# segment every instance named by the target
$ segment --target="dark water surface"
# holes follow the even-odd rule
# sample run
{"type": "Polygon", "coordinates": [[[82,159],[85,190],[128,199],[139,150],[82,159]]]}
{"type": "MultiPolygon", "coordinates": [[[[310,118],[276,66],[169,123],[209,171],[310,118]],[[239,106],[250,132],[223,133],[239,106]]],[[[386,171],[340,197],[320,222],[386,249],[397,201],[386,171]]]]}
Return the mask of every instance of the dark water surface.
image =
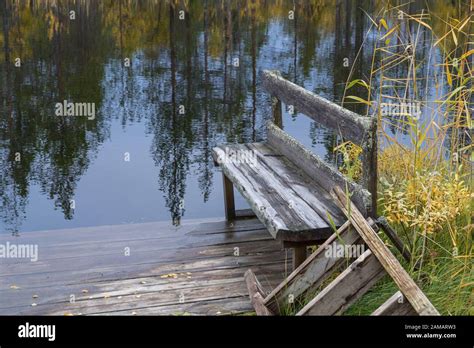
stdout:
{"type": "MultiPolygon", "coordinates": [[[[187,5],[165,1],[5,1],[1,4],[0,64],[0,233],[100,225],[224,216],[221,177],[212,162],[211,147],[224,142],[254,142],[265,138],[265,122],[270,116],[270,100],[259,84],[259,73],[263,68],[280,70],[283,76],[332,101],[340,102],[350,68],[342,64],[345,57],[352,63],[361,45],[370,22],[362,9],[373,16],[383,5],[376,1],[190,1],[187,5]],[[95,118],[77,117],[58,117],[55,113],[55,104],[63,101],[95,103],[95,118]],[[288,12],[295,9],[295,20],[289,20],[288,12]],[[21,67],[15,67],[16,57],[21,57],[21,67]],[[75,19],[70,18],[70,10],[75,10],[75,19]]],[[[285,113],[285,130],[329,161],[334,161],[332,149],[337,138],[302,115],[285,113]]],[[[355,76],[366,76],[370,68],[372,56],[370,45],[364,46],[355,68],[355,76]]],[[[424,2],[412,4],[414,12],[419,12],[424,2]]],[[[244,201],[240,199],[237,206],[244,207],[244,201]]]]}

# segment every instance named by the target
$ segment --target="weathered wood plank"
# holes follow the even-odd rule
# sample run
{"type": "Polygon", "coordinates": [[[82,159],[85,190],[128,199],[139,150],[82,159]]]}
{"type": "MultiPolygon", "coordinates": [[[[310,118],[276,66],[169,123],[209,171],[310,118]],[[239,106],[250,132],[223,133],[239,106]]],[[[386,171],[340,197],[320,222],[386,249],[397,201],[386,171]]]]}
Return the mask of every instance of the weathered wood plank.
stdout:
{"type": "Polygon", "coordinates": [[[14,276],[33,273],[39,275],[43,273],[56,273],[73,270],[81,266],[85,269],[98,269],[102,266],[112,263],[120,263],[124,265],[146,263],[160,263],[180,258],[190,257],[194,259],[201,259],[204,251],[208,252],[214,248],[220,247],[220,253],[232,254],[234,248],[239,247],[243,252],[255,246],[260,242],[272,241],[271,236],[263,229],[255,231],[249,231],[226,235],[205,235],[172,239],[168,240],[146,240],[136,241],[99,243],[95,245],[64,247],[45,246],[41,243],[38,244],[38,261],[32,262],[28,259],[11,259],[12,263],[2,264],[0,271],[0,279],[5,276],[14,276]],[[126,256],[124,252],[125,248],[130,248],[130,256],[126,256]],[[177,251],[183,251],[183,255],[177,254],[177,251]]]}
{"type": "Polygon", "coordinates": [[[323,98],[283,78],[277,73],[271,71],[265,70],[261,76],[264,88],[273,96],[279,99],[288,105],[292,105],[299,111],[328,128],[335,130],[345,138],[359,145],[364,144],[367,140],[374,119],[367,117],[363,117],[323,98]]]}
{"type": "Polygon", "coordinates": [[[153,306],[137,307],[133,309],[128,308],[120,310],[116,310],[112,307],[100,313],[90,315],[112,315],[116,316],[127,315],[127,316],[134,315],[141,316],[154,315],[172,315],[176,316],[187,315],[200,316],[205,315],[210,316],[233,315],[239,315],[248,313],[252,311],[252,308],[247,296],[238,297],[222,299],[210,300],[163,306],[153,306]]]}
{"type": "Polygon", "coordinates": [[[404,298],[403,294],[399,291],[398,291],[393,295],[385,302],[370,315],[375,316],[406,316],[404,315],[411,316],[418,315],[409,302],[404,298]]]}
{"type": "MultiPolygon", "coordinates": [[[[12,289],[8,288],[0,291],[0,314],[8,314],[15,313],[20,307],[27,308],[34,302],[38,304],[45,304],[64,303],[70,300],[70,295],[74,294],[77,300],[94,300],[108,297],[110,305],[112,305],[111,299],[130,294],[138,294],[175,289],[185,289],[194,285],[205,286],[225,283],[229,279],[236,279],[241,277],[243,270],[240,266],[234,268],[201,270],[182,273],[176,272],[163,273],[159,276],[146,273],[141,276],[134,274],[116,279],[112,279],[105,281],[96,281],[71,284],[65,282],[52,285],[43,283],[25,288],[12,289]],[[170,274],[175,274],[176,278],[166,276],[170,274]],[[84,289],[88,290],[87,294],[82,293],[84,289]],[[36,300],[31,297],[37,295],[36,300]]],[[[265,287],[270,289],[274,279],[281,279],[284,271],[281,263],[268,264],[262,261],[261,265],[252,265],[252,270],[260,276],[265,287]]]]}
{"type": "MultiPolygon", "coordinates": [[[[277,172],[272,167],[265,163],[264,155],[258,154],[259,148],[236,144],[236,145],[216,147],[213,151],[216,158],[226,176],[230,178],[243,197],[247,200],[252,209],[275,239],[294,241],[320,240],[329,236],[331,232],[331,226],[317,213],[325,211],[323,204],[307,193],[304,198],[290,186],[286,180],[301,181],[300,174],[291,167],[280,166],[277,172]],[[235,162],[226,158],[228,152],[236,153],[240,151],[246,153],[253,150],[256,154],[255,163],[235,162]],[[286,175],[282,175],[281,170],[286,170],[286,175]],[[315,201],[320,207],[316,206],[315,201]]],[[[319,187],[313,187],[314,191],[319,187]]],[[[303,190],[300,185],[299,191],[303,190]]]]}
{"type": "Polygon", "coordinates": [[[324,221],[329,225],[331,224],[329,217],[330,216],[335,225],[339,227],[346,221],[345,216],[333,201],[328,191],[324,188],[316,181],[311,178],[304,172],[295,166],[295,164],[283,156],[279,155],[274,149],[262,143],[245,144],[250,150],[255,151],[256,155],[261,161],[265,165],[273,170],[280,179],[290,187],[303,200],[307,202],[324,221]]]}
{"type": "Polygon", "coordinates": [[[333,196],[343,211],[382,265],[395,282],[401,291],[411,304],[417,313],[421,315],[439,315],[439,313],[426,296],[420,289],[395,257],[389,250],[368,223],[354,204],[348,199],[343,191],[336,186],[333,192],[333,196]]]}
{"type": "Polygon", "coordinates": [[[272,122],[267,122],[268,136],[267,142],[269,146],[288,159],[292,161],[295,165],[329,191],[333,187],[338,186],[345,189],[346,185],[352,194],[352,198],[357,206],[365,216],[371,208],[371,196],[369,192],[356,183],[348,181],[340,172],[322,160],[316,155],[301,144],[295,139],[274,125],[272,122]]]}
{"type": "Polygon", "coordinates": [[[218,234],[226,234],[240,232],[245,232],[253,230],[260,230],[265,229],[264,225],[257,219],[255,218],[253,219],[247,219],[236,222],[223,221],[207,223],[203,223],[198,225],[189,232],[188,231],[187,235],[195,235],[218,234]]]}
{"type": "Polygon", "coordinates": [[[244,276],[252,305],[255,310],[256,314],[262,316],[270,316],[274,314],[264,305],[264,301],[259,283],[254,273],[250,269],[246,271],[244,276]]]}
{"type": "Polygon", "coordinates": [[[257,221],[242,220],[229,225],[222,222],[190,226],[183,235],[176,239],[174,247],[170,238],[140,238],[140,229],[135,227],[126,229],[131,235],[121,230],[115,242],[112,233],[106,235],[105,243],[94,243],[95,237],[89,232],[73,231],[75,240],[79,241],[83,235],[87,243],[74,243],[73,239],[58,239],[59,246],[54,246],[54,238],[49,238],[46,233],[39,233],[41,237],[37,237],[35,232],[22,235],[18,241],[35,240],[49,251],[42,263],[10,264],[6,275],[0,278],[0,314],[10,315],[35,314],[83,314],[96,315],[119,314],[178,314],[215,315],[247,312],[251,310],[243,275],[245,269],[252,268],[262,277],[262,284],[273,289],[284,277],[286,256],[279,242],[272,239],[257,221]],[[131,258],[115,257],[110,251],[127,244],[132,246],[131,258]],[[76,304],[71,304],[68,298],[73,293],[76,297],[76,304]],[[180,303],[179,296],[184,293],[184,303],[180,303]],[[239,254],[235,255],[235,247],[239,247],[239,254]],[[227,225],[231,233],[226,232],[227,225]],[[39,296],[33,299],[34,293],[39,296]],[[42,236],[46,236],[42,244],[42,236]]]}
{"type": "Polygon", "coordinates": [[[315,297],[296,314],[299,315],[336,315],[341,314],[353,303],[367,292],[385,273],[383,268],[377,259],[370,250],[367,250],[335,279],[319,293],[315,297]]]}

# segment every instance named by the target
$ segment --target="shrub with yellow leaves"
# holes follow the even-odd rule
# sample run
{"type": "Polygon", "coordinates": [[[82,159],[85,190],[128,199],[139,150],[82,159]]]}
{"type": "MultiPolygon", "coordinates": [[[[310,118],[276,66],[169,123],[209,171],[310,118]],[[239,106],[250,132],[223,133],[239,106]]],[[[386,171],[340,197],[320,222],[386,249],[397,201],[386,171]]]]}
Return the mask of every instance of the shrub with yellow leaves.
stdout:
{"type": "MultiPolygon", "coordinates": [[[[467,185],[460,174],[462,170],[462,165],[454,172],[449,171],[441,163],[436,170],[429,170],[429,166],[425,163],[414,164],[413,153],[397,150],[392,146],[381,152],[379,158],[381,189],[381,199],[384,212],[389,222],[401,224],[406,228],[410,227],[415,228],[420,234],[430,234],[442,231],[446,229],[453,230],[457,218],[468,210],[470,205],[471,194],[467,185]]],[[[454,233],[451,237],[452,243],[456,246],[456,238],[454,233]]],[[[422,156],[418,156],[420,161],[422,156]]]]}
{"type": "Polygon", "coordinates": [[[362,148],[359,146],[349,141],[347,141],[335,147],[333,151],[342,155],[342,165],[338,168],[344,175],[352,180],[356,181],[360,178],[362,171],[362,163],[360,159],[360,156],[362,152],[362,148]]]}

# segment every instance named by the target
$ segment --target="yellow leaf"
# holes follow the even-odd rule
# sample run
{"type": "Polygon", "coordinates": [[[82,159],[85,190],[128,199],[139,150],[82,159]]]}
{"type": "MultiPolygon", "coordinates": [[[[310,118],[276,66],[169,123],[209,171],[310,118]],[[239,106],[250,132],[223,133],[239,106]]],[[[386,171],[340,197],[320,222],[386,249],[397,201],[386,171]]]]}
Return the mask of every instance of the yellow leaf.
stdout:
{"type": "Polygon", "coordinates": [[[457,46],[458,44],[457,38],[454,32],[454,30],[451,30],[451,34],[452,34],[455,45],[457,46]]]}
{"type": "Polygon", "coordinates": [[[415,17],[411,16],[407,14],[404,14],[408,17],[413,20],[414,20],[420,24],[426,27],[431,31],[432,31],[432,28],[426,23],[415,17]]]}
{"type": "Polygon", "coordinates": [[[452,87],[452,79],[449,66],[450,65],[446,64],[446,71],[447,81],[450,87],[451,85],[452,87]]]}
{"type": "Polygon", "coordinates": [[[474,54],[474,49],[471,49],[471,50],[465,53],[461,56],[461,60],[466,58],[472,54],[474,54]]]}
{"type": "Polygon", "coordinates": [[[356,96],[347,96],[346,98],[358,101],[359,102],[363,103],[370,106],[370,102],[368,102],[368,101],[356,96]]]}
{"type": "Polygon", "coordinates": [[[396,30],[398,26],[396,26],[394,27],[387,32],[380,40],[382,40],[389,36],[396,30]]]}

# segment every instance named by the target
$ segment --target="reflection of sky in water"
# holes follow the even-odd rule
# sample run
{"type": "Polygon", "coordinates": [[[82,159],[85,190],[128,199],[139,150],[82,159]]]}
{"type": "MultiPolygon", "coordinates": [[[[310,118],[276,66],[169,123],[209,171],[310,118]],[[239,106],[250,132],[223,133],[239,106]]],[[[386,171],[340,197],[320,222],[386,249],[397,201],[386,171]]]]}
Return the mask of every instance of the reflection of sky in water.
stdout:
{"type": "MultiPolygon", "coordinates": [[[[294,31],[281,19],[270,19],[263,30],[257,29],[258,39],[256,62],[257,83],[255,102],[252,91],[252,55],[250,35],[247,31],[238,48],[234,46],[228,57],[229,63],[240,51],[244,73],[238,74],[238,70],[228,67],[229,90],[241,88],[244,97],[240,101],[242,108],[233,123],[224,120],[230,104],[223,106],[223,57],[207,56],[210,82],[208,92],[210,108],[206,124],[203,105],[205,97],[203,64],[204,58],[204,36],[202,32],[195,36],[198,43],[191,62],[199,61],[198,74],[192,73],[194,88],[191,100],[198,105],[197,111],[187,110],[192,118],[191,125],[183,123],[182,115],[176,114],[178,131],[175,139],[170,133],[171,105],[171,74],[170,48],[159,48],[159,55],[150,57],[144,50],[137,50],[132,57],[132,67],[128,70],[122,67],[119,53],[107,55],[101,87],[102,91],[101,105],[96,117],[103,123],[101,131],[107,136],[98,146],[97,154],[92,148],[88,154],[90,164],[78,179],[73,198],[77,202],[73,220],[65,220],[61,208],[54,209],[54,204],[34,181],[30,182],[25,218],[18,229],[23,231],[170,220],[169,196],[173,178],[162,179],[159,175],[172,173],[173,163],[161,163],[165,154],[188,159],[187,166],[178,171],[185,184],[176,186],[184,189],[184,219],[224,217],[221,175],[213,165],[208,150],[219,143],[241,141],[262,140],[264,136],[264,124],[271,114],[269,97],[259,84],[258,73],[264,69],[279,70],[289,79],[295,82],[294,31]],[[183,135],[190,135],[179,127],[190,127],[192,139],[189,144],[182,144],[183,135]],[[202,184],[205,168],[210,168],[209,176],[202,184]],[[123,160],[125,151],[130,153],[130,163],[123,160]],[[254,130],[252,124],[254,104],[256,109],[254,130]],[[209,191],[207,200],[203,191],[209,191]],[[239,126],[243,129],[227,129],[239,126]]],[[[340,102],[343,87],[348,71],[335,57],[355,56],[355,35],[351,32],[349,48],[337,43],[334,29],[310,27],[316,38],[309,62],[303,58],[305,41],[300,36],[297,41],[296,83],[332,101],[340,102]]],[[[334,136],[301,114],[291,115],[284,111],[284,129],[320,156],[329,158],[328,151],[334,144],[334,136]]],[[[185,58],[181,57],[186,48],[181,41],[176,50],[181,51],[176,68],[176,104],[186,104],[187,75],[185,58]]],[[[359,69],[369,69],[371,52],[367,48],[363,53],[365,63],[359,69]]],[[[247,207],[244,200],[237,195],[237,208],[247,207]]]]}

